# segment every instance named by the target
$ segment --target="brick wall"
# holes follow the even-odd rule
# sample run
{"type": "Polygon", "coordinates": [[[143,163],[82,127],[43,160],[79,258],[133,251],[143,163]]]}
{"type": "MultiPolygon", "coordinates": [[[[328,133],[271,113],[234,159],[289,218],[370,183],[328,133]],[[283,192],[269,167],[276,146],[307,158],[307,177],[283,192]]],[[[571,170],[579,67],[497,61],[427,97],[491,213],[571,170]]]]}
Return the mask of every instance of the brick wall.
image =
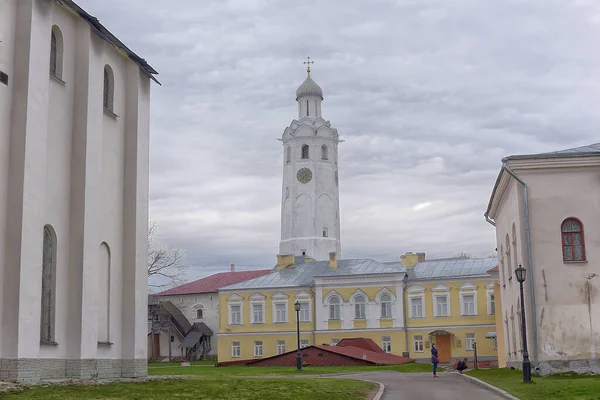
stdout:
{"type": "MultiPolygon", "coordinates": [[[[348,357],[340,354],[328,352],[314,347],[310,347],[301,350],[302,355],[303,365],[318,366],[352,366],[373,365],[372,363],[365,360],[348,357]]],[[[294,351],[278,356],[268,358],[253,362],[249,365],[254,366],[296,366],[296,352],[294,351]]]]}

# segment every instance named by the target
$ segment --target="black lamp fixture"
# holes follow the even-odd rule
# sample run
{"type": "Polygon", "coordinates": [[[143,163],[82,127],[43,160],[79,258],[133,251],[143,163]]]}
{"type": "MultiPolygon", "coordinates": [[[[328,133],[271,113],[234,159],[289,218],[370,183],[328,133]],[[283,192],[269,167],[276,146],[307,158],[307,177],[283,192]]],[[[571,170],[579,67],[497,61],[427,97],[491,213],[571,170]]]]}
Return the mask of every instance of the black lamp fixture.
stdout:
{"type": "Polygon", "coordinates": [[[301,306],[301,305],[297,300],[294,305],[294,308],[296,312],[297,326],[297,355],[296,359],[297,367],[297,371],[301,371],[302,369],[302,357],[300,347],[300,340],[299,317],[299,313],[301,306]]]}
{"type": "Polygon", "coordinates": [[[522,336],[523,354],[523,362],[522,366],[523,372],[523,383],[531,383],[531,365],[530,363],[527,345],[526,320],[525,315],[524,296],[523,283],[526,278],[526,269],[519,265],[520,266],[514,270],[516,278],[520,285],[521,313],[522,336]]]}

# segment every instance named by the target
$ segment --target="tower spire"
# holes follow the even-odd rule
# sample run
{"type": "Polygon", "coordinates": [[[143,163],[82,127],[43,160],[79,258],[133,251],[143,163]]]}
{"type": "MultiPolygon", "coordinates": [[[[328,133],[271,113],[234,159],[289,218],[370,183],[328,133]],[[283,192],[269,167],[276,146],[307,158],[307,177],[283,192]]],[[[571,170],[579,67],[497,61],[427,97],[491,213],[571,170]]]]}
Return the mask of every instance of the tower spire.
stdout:
{"type": "Polygon", "coordinates": [[[307,61],[306,61],[302,63],[307,65],[307,73],[309,73],[310,75],[311,70],[310,65],[315,63],[314,62],[314,61],[309,60],[312,58],[309,56],[307,56],[307,61]]]}

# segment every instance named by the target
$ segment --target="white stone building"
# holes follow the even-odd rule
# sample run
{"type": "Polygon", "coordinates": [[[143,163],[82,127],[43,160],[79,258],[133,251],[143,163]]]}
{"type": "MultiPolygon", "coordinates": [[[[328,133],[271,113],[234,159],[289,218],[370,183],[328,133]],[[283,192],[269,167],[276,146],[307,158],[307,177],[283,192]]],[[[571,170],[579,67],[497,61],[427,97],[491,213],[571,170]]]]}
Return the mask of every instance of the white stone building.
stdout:
{"type": "MultiPolygon", "coordinates": [[[[198,351],[194,354],[187,354],[187,359],[198,358],[209,358],[216,357],[219,323],[219,307],[218,290],[222,287],[242,282],[269,274],[272,269],[245,271],[235,271],[235,264],[230,264],[230,272],[221,272],[162,292],[152,297],[162,303],[169,302],[178,310],[187,321],[183,321],[173,324],[162,324],[162,329],[157,329],[151,325],[149,333],[152,337],[148,346],[148,357],[157,360],[162,360],[173,357],[186,356],[185,349],[182,355],[182,347],[187,344],[184,338],[188,337],[193,340],[194,336],[191,332],[195,330],[212,335],[208,340],[208,350],[205,355],[198,351]],[[208,331],[203,325],[209,328],[208,331]]],[[[174,310],[169,313],[171,318],[176,319],[174,310]]],[[[189,345],[188,351],[197,343],[191,343],[188,339],[189,345]]],[[[168,304],[167,310],[171,309],[168,304]]],[[[202,339],[198,336],[197,341],[202,339]]],[[[150,317],[149,321],[155,318],[150,317]]]]}
{"type": "Polygon", "coordinates": [[[337,129],[331,127],[330,122],[323,119],[321,113],[321,102],[323,98],[323,90],[311,79],[309,67],[308,76],[296,91],[296,99],[298,103],[298,119],[293,121],[283,132],[282,140],[284,152],[284,160],[282,194],[281,240],[279,247],[279,254],[291,254],[299,256],[308,256],[320,261],[329,260],[330,253],[336,253],[337,258],[341,258],[338,163],[338,149],[339,137],[337,129]]]}
{"type": "Polygon", "coordinates": [[[0,170],[0,355],[0,380],[34,381],[47,378],[133,377],[146,375],[148,178],[148,161],[150,83],[156,71],[71,0],[0,0],[0,170]]]}
{"type": "Polygon", "coordinates": [[[600,144],[550,153],[505,158],[492,193],[485,216],[496,228],[497,248],[499,254],[503,325],[507,366],[520,368],[522,360],[521,311],[519,285],[514,274],[514,269],[521,265],[527,270],[525,285],[525,305],[527,340],[532,369],[541,374],[565,371],[600,371],[596,348],[600,343],[600,230],[600,144]]]}

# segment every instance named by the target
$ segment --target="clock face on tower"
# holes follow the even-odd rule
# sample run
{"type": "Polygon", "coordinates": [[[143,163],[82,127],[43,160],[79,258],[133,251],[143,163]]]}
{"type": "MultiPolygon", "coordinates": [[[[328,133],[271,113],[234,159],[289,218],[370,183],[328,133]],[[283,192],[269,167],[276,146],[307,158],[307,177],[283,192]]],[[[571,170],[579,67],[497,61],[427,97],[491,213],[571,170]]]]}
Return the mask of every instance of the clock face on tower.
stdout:
{"type": "Polygon", "coordinates": [[[306,168],[301,168],[297,173],[297,178],[299,182],[305,184],[311,181],[312,179],[312,172],[310,169],[306,168]]]}

